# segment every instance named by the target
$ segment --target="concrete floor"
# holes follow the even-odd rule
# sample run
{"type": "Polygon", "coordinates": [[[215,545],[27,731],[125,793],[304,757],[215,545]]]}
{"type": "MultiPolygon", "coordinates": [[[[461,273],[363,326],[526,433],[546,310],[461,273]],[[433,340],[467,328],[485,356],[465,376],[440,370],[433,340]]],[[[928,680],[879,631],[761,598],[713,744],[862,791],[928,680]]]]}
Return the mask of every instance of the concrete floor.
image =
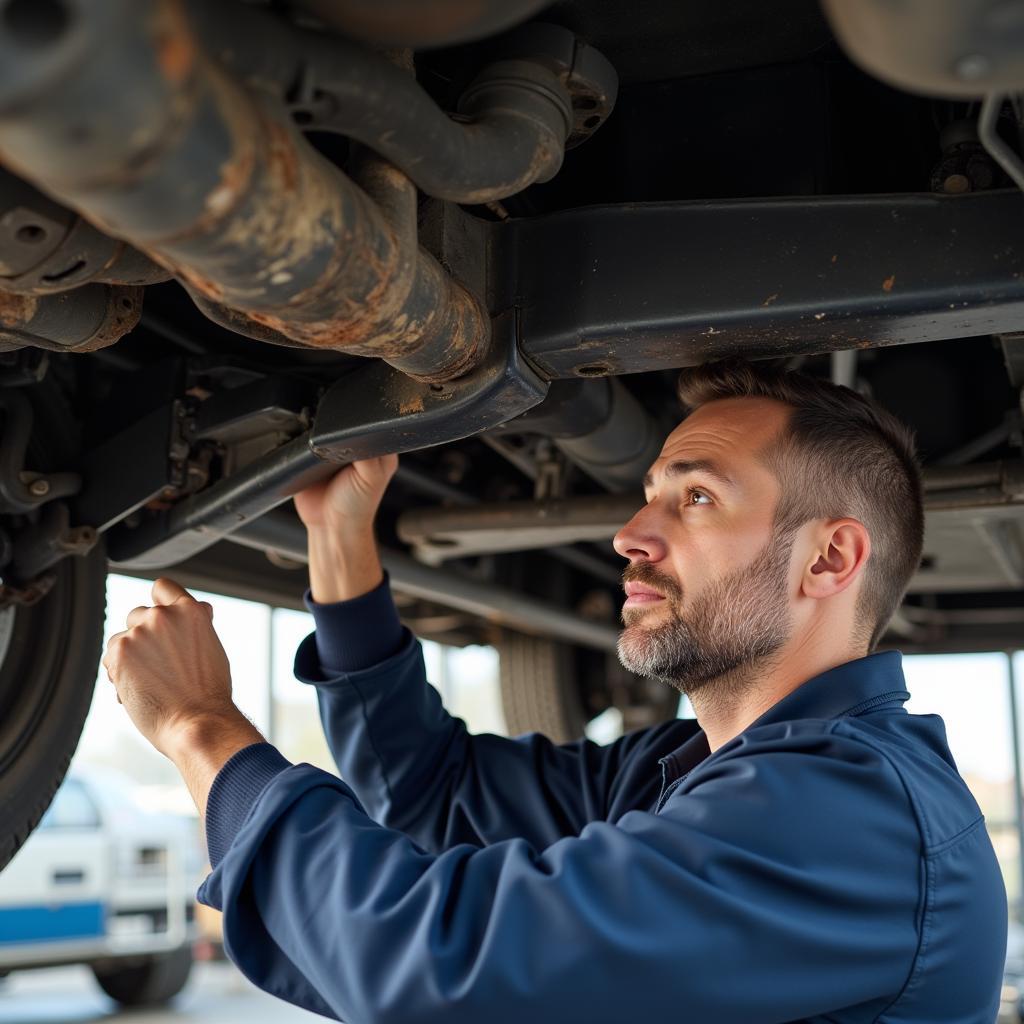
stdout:
{"type": "Polygon", "coordinates": [[[83,967],[65,967],[13,973],[0,984],[0,1024],[94,1024],[109,1021],[119,1024],[295,1024],[323,1023],[325,1018],[299,1009],[259,991],[229,963],[196,963],[186,988],[165,1009],[144,1011],[134,1010],[123,1011],[99,989],[88,969],[83,967]]]}

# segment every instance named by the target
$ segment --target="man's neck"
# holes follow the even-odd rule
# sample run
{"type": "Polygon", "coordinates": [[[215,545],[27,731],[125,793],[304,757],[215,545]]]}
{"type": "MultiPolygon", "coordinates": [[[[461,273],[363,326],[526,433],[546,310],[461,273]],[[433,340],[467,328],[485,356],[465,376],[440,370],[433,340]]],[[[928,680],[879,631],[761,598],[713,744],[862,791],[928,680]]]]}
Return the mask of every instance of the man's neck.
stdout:
{"type": "Polygon", "coordinates": [[[863,656],[867,652],[856,650],[828,653],[808,647],[784,650],[772,658],[759,660],[718,678],[690,697],[698,722],[706,737],[711,754],[738,735],[770,708],[807,681],[835,667],[863,656]]]}

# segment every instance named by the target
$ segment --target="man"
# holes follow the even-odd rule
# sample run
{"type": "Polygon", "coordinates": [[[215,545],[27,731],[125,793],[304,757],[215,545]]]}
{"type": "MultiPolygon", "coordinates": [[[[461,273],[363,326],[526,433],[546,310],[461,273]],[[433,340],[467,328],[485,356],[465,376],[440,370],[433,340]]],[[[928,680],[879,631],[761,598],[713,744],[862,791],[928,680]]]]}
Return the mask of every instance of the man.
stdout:
{"type": "Polygon", "coordinates": [[[939,717],[910,715],[898,652],[871,653],[918,563],[923,542],[920,480],[910,435],[897,421],[853,392],[805,377],[738,366],[701,367],[681,375],[682,398],[693,412],[670,434],[646,481],[647,503],[616,536],[615,547],[627,560],[620,656],[628,667],[663,679],[689,695],[698,716],[631,733],[605,748],[586,741],[557,746],[536,734],[513,739],[469,735],[426,683],[418,643],[399,624],[375,550],[371,523],[396,462],[393,456],[352,465],[294,499],[309,534],[310,604],[318,626],[296,652],[296,675],[316,687],[324,727],[343,779],[284,759],[233,706],[227,664],[205,608],[167,579],[154,584],[155,607],[134,609],[104,659],[121,701],[144,735],[180,768],[206,823],[213,872],[200,888],[200,901],[224,910],[225,949],[252,982],[290,1002],[351,1022],[621,1022],[627,1020],[767,1024],[795,1021],[992,1023],[996,1016],[1007,929],[1006,893],[981,813],[955,768],[939,717]]]}

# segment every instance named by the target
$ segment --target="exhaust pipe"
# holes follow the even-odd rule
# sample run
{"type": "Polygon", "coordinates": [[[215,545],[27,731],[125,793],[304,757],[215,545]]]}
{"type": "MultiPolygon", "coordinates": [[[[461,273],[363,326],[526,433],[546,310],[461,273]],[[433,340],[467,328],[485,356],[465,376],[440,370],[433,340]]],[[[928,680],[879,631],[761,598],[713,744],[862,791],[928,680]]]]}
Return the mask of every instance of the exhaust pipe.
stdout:
{"type": "Polygon", "coordinates": [[[116,237],[131,241],[195,292],[303,345],[380,358],[418,379],[445,382],[471,369],[485,352],[489,336],[488,314],[470,292],[452,279],[416,241],[416,189],[401,172],[369,154],[362,162],[364,191],[307,143],[274,96],[256,97],[210,60],[198,45],[178,0],[160,0],[141,6],[134,0],[9,0],[0,10],[0,151],[5,164],[116,237]]]}

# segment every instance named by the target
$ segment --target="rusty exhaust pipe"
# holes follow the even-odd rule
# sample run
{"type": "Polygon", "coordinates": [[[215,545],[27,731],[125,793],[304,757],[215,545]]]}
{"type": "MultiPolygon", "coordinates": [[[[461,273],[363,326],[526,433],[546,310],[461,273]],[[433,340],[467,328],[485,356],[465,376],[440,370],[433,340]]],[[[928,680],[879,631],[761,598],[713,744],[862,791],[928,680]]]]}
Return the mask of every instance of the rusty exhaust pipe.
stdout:
{"type": "Polygon", "coordinates": [[[449,380],[471,369],[487,347],[490,320],[477,299],[416,244],[415,188],[398,170],[368,155],[362,173],[372,198],[306,142],[277,98],[245,88],[201,51],[179,0],[159,0],[143,6],[132,0],[9,0],[0,6],[0,161],[112,235],[129,241],[173,273],[187,288],[300,344],[378,358],[415,377],[431,381],[449,380]]]}

